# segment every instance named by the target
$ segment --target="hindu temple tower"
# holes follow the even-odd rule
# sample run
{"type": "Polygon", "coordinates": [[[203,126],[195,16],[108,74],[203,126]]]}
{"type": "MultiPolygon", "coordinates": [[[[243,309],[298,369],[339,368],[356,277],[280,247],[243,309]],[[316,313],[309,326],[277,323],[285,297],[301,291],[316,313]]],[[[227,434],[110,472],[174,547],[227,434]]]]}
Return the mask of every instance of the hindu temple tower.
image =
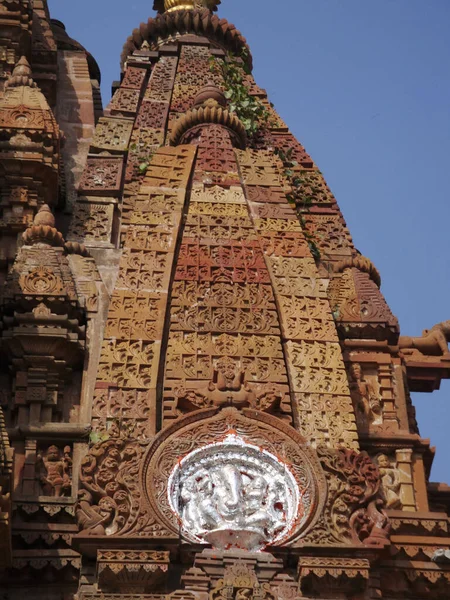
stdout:
{"type": "Polygon", "coordinates": [[[450,595],[449,486],[428,481],[434,452],[418,432],[409,391],[433,392],[450,373],[450,321],[435,325],[416,338],[400,335],[399,325],[380,291],[381,277],[374,265],[355,248],[338,204],[313,160],[289,130],[252,76],[252,56],[243,34],[216,13],[219,0],[155,0],[154,14],[126,40],[121,58],[122,76],[109,105],[103,110],[99,91],[100,73],[94,58],[70,34],[70,26],[50,18],[46,0],[0,0],[0,598],[4,600],[290,600],[305,598],[340,600],[448,599],[450,595]]]}

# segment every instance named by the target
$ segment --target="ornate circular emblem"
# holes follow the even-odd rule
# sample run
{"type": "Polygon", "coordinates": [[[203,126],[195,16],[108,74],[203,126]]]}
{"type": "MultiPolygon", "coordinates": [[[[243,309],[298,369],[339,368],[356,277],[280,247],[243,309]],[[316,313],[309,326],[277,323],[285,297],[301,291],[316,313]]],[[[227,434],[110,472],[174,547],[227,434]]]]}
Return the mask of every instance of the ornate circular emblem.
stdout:
{"type": "Polygon", "coordinates": [[[293,474],[285,463],[266,450],[250,444],[235,434],[228,434],[223,441],[210,444],[189,453],[174,468],[169,479],[168,492],[170,505],[180,520],[183,535],[193,541],[208,542],[218,548],[238,547],[257,551],[269,543],[279,542],[284,538],[307,517],[301,491],[293,474]]]}
{"type": "Polygon", "coordinates": [[[51,269],[42,266],[32,270],[28,274],[21,277],[20,281],[20,285],[24,293],[28,293],[40,295],[57,294],[63,293],[64,289],[64,285],[62,281],[51,269]]]}
{"type": "Polygon", "coordinates": [[[326,481],[317,455],[293,428],[272,416],[257,410],[213,407],[196,411],[174,422],[159,434],[147,451],[141,472],[143,497],[141,512],[130,532],[147,521],[146,531],[153,532],[155,527],[164,527],[164,536],[182,537],[190,542],[210,544],[218,548],[236,547],[257,550],[267,545],[291,544],[313,528],[322,510],[326,496],[326,481]]]}

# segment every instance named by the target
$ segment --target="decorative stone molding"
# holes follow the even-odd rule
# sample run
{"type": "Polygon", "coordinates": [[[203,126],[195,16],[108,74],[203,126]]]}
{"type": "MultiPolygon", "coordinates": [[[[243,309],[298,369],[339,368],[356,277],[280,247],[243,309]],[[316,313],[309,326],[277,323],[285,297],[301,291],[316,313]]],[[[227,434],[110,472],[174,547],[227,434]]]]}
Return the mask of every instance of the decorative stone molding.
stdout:
{"type": "Polygon", "coordinates": [[[298,568],[298,572],[300,587],[304,594],[322,597],[326,594],[332,596],[337,593],[341,594],[344,593],[352,594],[364,591],[367,587],[369,578],[370,566],[370,560],[359,558],[312,557],[306,556],[299,559],[298,568]]]}
{"type": "MultiPolygon", "coordinates": [[[[178,10],[157,15],[154,19],[150,18],[146,24],[142,24],[139,29],[135,29],[133,33],[127,40],[122,51],[121,60],[122,68],[128,58],[135,50],[139,50],[144,42],[148,43],[150,50],[155,50],[165,43],[173,41],[186,34],[194,34],[205,37],[218,46],[240,55],[244,48],[248,51],[247,42],[240,32],[231,24],[215,15],[209,10],[201,10],[197,9],[191,10],[178,10]]],[[[250,52],[248,60],[251,66],[251,57],[250,52]]]]}
{"type": "Polygon", "coordinates": [[[133,593],[144,593],[152,591],[155,587],[162,584],[167,576],[169,561],[169,552],[165,551],[102,550],[98,550],[97,555],[97,578],[99,589],[103,591],[120,592],[128,594],[133,593]]]}
{"type": "Polygon", "coordinates": [[[373,264],[368,258],[361,255],[358,255],[351,258],[338,262],[333,265],[333,271],[336,273],[342,273],[346,269],[351,268],[355,268],[362,272],[367,273],[372,281],[380,288],[381,284],[381,277],[379,272],[373,264]]]}
{"type": "Polygon", "coordinates": [[[170,139],[171,145],[177,145],[184,142],[184,137],[191,130],[200,125],[213,124],[221,125],[235,134],[236,134],[240,147],[245,147],[246,139],[245,129],[241,122],[236,115],[223,108],[216,100],[209,98],[200,106],[192,109],[180,117],[175,123],[172,130],[170,139]]]}

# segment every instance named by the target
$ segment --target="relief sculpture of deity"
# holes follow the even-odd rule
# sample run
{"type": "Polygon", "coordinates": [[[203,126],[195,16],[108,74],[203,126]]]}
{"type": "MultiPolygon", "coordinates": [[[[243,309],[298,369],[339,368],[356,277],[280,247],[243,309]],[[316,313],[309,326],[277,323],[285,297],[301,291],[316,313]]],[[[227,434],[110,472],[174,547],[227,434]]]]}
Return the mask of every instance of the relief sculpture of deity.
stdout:
{"type": "Polygon", "coordinates": [[[172,474],[169,489],[171,505],[177,514],[183,531],[194,535],[199,540],[210,543],[217,548],[238,547],[255,550],[286,535],[293,523],[304,512],[296,482],[289,470],[274,456],[242,441],[236,435],[229,435],[224,442],[213,444],[193,452],[182,460],[172,474]]]}

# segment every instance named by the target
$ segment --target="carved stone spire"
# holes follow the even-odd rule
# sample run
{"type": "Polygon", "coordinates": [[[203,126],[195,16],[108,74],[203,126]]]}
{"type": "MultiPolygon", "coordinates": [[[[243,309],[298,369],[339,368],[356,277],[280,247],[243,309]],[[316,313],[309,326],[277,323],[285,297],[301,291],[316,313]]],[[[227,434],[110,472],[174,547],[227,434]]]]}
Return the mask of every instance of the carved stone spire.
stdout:
{"type": "Polygon", "coordinates": [[[40,243],[52,246],[64,246],[64,240],[62,235],[55,227],[55,219],[48,205],[44,204],[40,208],[33,221],[33,225],[27,228],[22,237],[25,244],[28,245],[32,245],[40,243]]]}
{"type": "Polygon", "coordinates": [[[37,208],[44,203],[54,207],[58,198],[59,151],[60,135],[59,128],[53,113],[44,95],[32,79],[32,70],[26,58],[22,55],[5,85],[5,91],[0,101],[0,173],[4,173],[0,187],[0,250],[11,264],[17,249],[18,234],[22,233],[32,222],[37,208]]]}
{"type": "Polygon", "coordinates": [[[16,64],[12,73],[5,85],[5,89],[22,86],[26,86],[35,88],[36,84],[31,77],[32,71],[29,63],[25,56],[22,56],[16,64]]]}

